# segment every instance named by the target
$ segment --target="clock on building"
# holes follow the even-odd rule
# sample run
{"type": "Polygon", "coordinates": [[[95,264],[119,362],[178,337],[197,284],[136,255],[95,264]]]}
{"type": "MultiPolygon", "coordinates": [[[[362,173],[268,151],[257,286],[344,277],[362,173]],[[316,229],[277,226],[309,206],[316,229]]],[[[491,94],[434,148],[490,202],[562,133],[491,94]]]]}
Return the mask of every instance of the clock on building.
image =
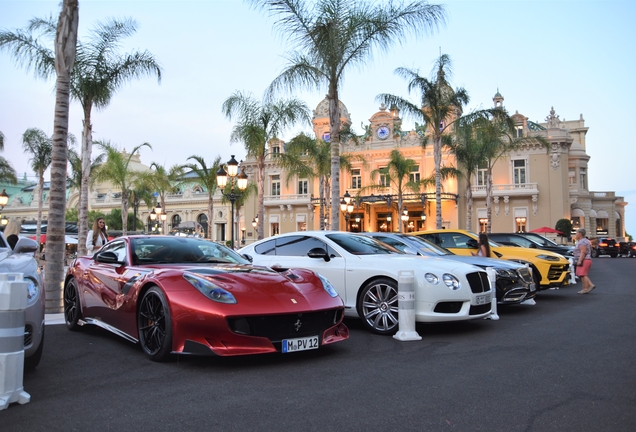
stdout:
{"type": "Polygon", "coordinates": [[[379,139],[384,140],[388,138],[390,134],[390,130],[389,127],[385,126],[382,126],[378,128],[376,132],[376,135],[379,139]]]}

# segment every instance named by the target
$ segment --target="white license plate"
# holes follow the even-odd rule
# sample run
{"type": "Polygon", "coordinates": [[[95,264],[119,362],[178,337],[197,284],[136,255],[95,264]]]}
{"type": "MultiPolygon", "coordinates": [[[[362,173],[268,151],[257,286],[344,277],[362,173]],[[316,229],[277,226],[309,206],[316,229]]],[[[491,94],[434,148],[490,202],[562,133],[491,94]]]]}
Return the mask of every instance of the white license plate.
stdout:
{"type": "Polygon", "coordinates": [[[480,305],[492,302],[491,301],[491,294],[485,294],[487,295],[482,295],[476,296],[476,304],[479,305],[480,305]]]}
{"type": "Polygon", "coordinates": [[[532,292],[536,291],[536,287],[534,283],[533,283],[531,284],[530,285],[530,292],[532,292]]]}
{"type": "Polygon", "coordinates": [[[282,340],[282,352],[284,353],[300,351],[315,349],[319,349],[319,337],[317,336],[308,337],[282,340]]]}

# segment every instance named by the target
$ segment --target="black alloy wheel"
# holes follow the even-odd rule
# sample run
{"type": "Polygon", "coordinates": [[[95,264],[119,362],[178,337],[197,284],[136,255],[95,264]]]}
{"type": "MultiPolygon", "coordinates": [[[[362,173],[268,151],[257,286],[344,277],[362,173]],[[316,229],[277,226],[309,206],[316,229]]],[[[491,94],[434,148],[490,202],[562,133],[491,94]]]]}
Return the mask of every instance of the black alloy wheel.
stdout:
{"type": "Polygon", "coordinates": [[[80,329],[79,321],[82,317],[79,293],[76,280],[72,277],[65,286],[64,291],[64,296],[63,300],[64,306],[64,315],[67,328],[72,331],[76,331],[80,329]]]}
{"type": "Polygon", "coordinates": [[[154,286],[146,292],[140,302],[138,313],[138,328],[139,340],[142,348],[151,360],[159,362],[169,360],[172,347],[172,332],[170,312],[164,293],[158,287],[154,286]]]}
{"type": "Polygon", "coordinates": [[[359,299],[358,310],[359,315],[362,319],[364,326],[371,331],[378,334],[387,335],[396,333],[398,324],[398,290],[397,283],[391,279],[381,278],[370,282],[363,288],[359,299]]]}

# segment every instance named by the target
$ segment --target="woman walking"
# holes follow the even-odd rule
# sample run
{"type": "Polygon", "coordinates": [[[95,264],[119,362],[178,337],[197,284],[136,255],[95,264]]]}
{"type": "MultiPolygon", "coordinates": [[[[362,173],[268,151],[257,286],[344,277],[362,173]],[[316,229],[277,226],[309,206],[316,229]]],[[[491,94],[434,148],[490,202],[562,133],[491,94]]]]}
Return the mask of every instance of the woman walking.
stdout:
{"type": "Polygon", "coordinates": [[[575,238],[577,242],[574,252],[574,260],[576,263],[576,276],[578,276],[582,282],[583,289],[577,293],[579,294],[586,294],[592,291],[596,287],[589,278],[588,275],[592,262],[591,255],[591,242],[585,237],[586,233],[585,228],[580,228],[576,230],[575,238]]]}
{"type": "Polygon", "coordinates": [[[92,230],[89,230],[87,237],[86,243],[86,247],[89,255],[92,255],[94,250],[99,248],[105,244],[108,240],[108,235],[105,227],[105,223],[104,219],[100,217],[95,220],[92,230]]]}
{"type": "Polygon", "coordinates": [[[478,250],[476,253],[470,252],[474,256],[489,257],[491,256],[491,252],[488,237],[486,233],[480,233],[478,239],[478,250]]]}

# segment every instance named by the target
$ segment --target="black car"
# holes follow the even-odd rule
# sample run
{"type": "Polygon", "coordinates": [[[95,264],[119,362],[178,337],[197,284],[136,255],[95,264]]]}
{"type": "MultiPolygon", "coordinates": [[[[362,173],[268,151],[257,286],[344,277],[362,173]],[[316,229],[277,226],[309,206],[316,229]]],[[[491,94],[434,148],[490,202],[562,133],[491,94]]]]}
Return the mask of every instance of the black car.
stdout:
{"type": "Polygon", "coordinates": [[[464,256],[456,255],[449,251],[417,236],[395,233],[371,232],[363,232],[362,234],[372,237],[401,251],[415,255],[439,257],[445,259],[450,259],[482,268],[493,267],[497,273],[496,282],[496,291],[498,304],[516,304],[534,298],[536,294],[536,288],[530,270],[525,265],[505,260],[474,256],[464,256]]]}
{"type": "Polygon", "coordinates": [[[636,257],[636,242],[619,242],[619,255],[626,257],[636,257]]]}
{"type": "Polygon", "coordinates": [[[591,254],[593,258],[599,257],[602,255],[609,255],[613,258],[617,257],[619,253],[620,247],[619,243],[615,239],[611,238],[604,237],[598,239],[598,243],[592,249],[591,254]]]}
{"type": "Polygon", "coordinates": [[[535,233],[491,233],[487,235],[491,240],[502,245],[515,246],[545,250],[556,253],[568,258],[573,256],[574,248],[573,246],[559,245],[548,239],[535,233]]]}

